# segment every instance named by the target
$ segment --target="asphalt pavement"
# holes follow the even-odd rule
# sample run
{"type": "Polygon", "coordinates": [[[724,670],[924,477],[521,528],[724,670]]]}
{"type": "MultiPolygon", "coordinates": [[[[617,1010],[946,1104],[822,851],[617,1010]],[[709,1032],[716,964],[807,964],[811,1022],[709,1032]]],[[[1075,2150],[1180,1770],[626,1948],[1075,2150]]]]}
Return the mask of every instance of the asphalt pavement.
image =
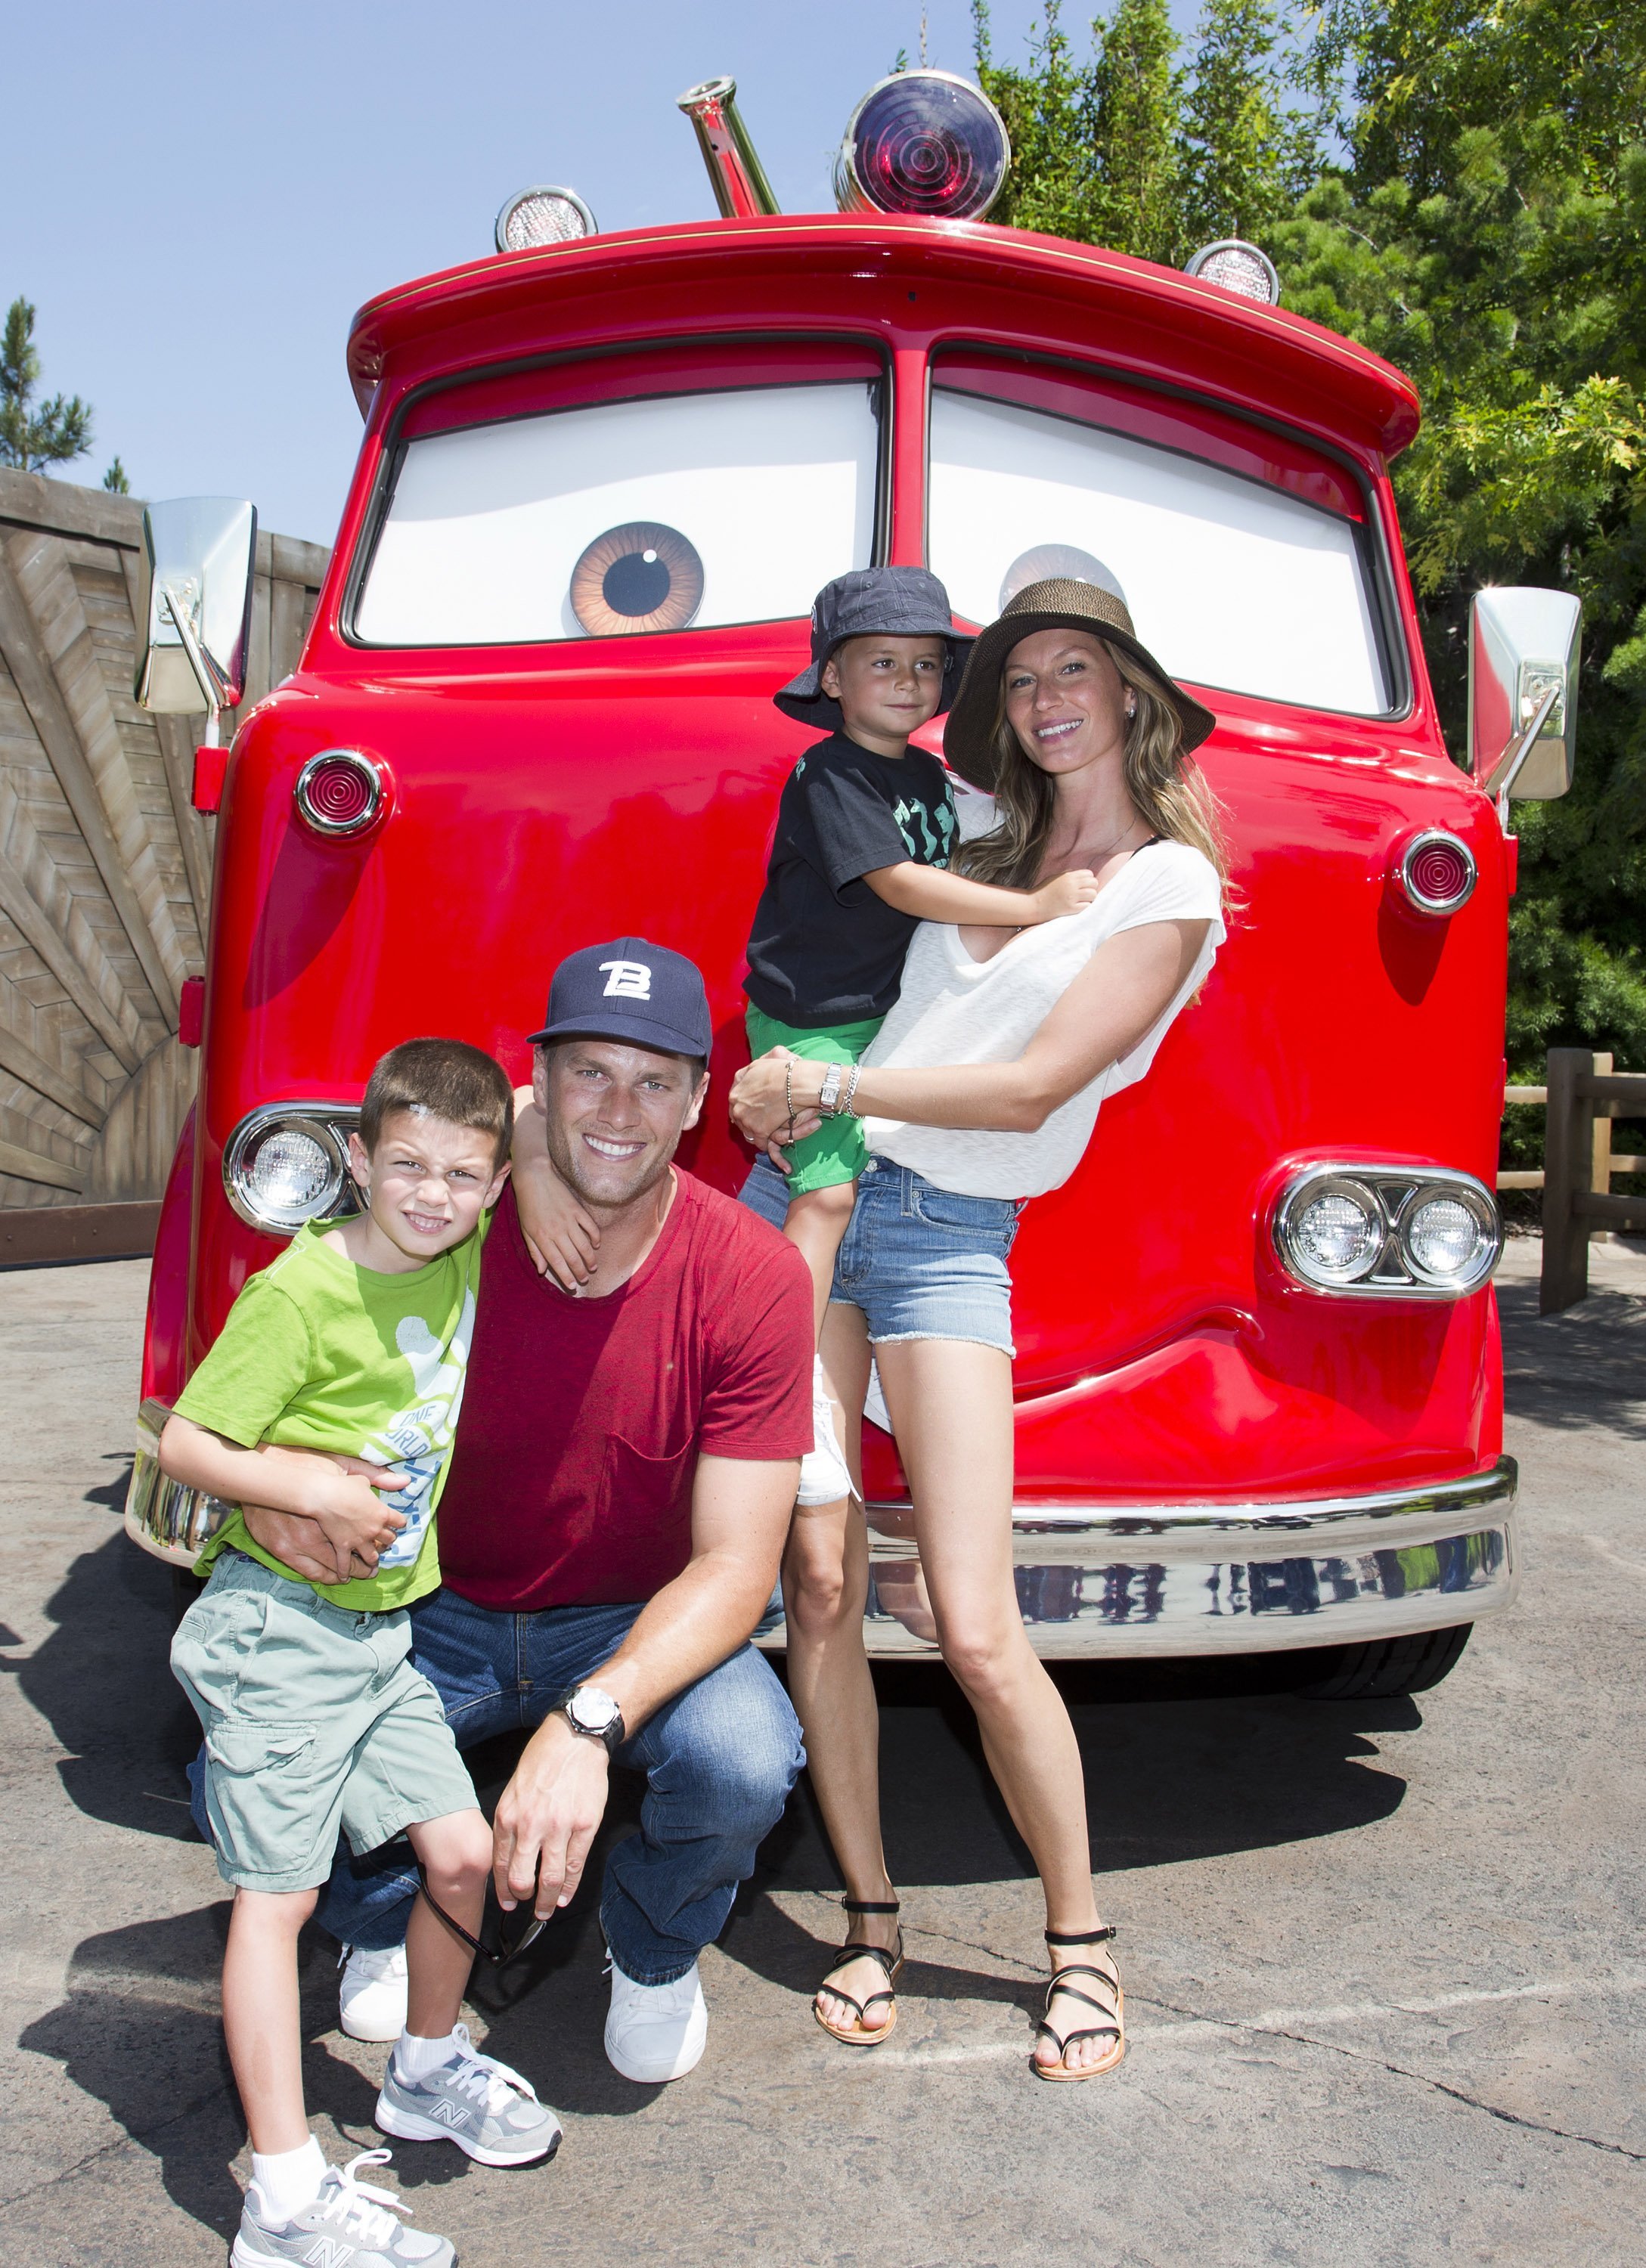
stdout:
{"type": "MultiPolygon", "coordinates": [[[[702,1969],[712,2017],[698,2072],[668,2088],[631,2087],[603,2060],[602,1949],[589,1898],[553,1926],[509,2005],[476,2000],[474,2029],[562,2111],[567,2138],[552,2166],[511,2174],[478,2169],[447,2146],[397,2145],[391,2180],[469,2268],[757,2263],[779,2268],[992,2268],[1028,2261],[1111,2268],[1638,2263],[1646,2208],[1643,1644],[1646,1639],[1646,1256],[1597,1247],[1591,1300],[1561,1318],[1537,1318],[1534,1243],[1513,1244],[1502,1276],[1510,1449],[1522,1462],[1524,1589],[1512,1613],[1480,1628],[1448,1682],[1414,1700],[1322,1704],[1281,1690],[1296,1662],[1064,1672],[1089,1768],[1095,1864],[1126,1984],[1132,2051],[1118,2075],[1076,2088],[1037,2084],[1027,2066],[1041,1967],[1036,1889],[943,1674],[899,1668],[883,1684],[888,1834],[910,1940],[897,2036],[869,2054],[834,2045],[806,2006],[841,1928],[831,1867],[802,1792],[702,1969]]],[[[147,1268],[112,1263],[0,1274],[0,1344],[12,1447],[0,1485],[0,2259],[42,2268],[221,2263],[248,2163],[215,2013],[226,1904],[210,1854],[192,1835],[182,1776],[195,1721],[167,1672],[171,1578],[121,1532],[147,1268]]],[[[368,2147],[383,2054],[336,2031],[334,1949],[314,1934],[304,1971],[309,2100],[329,2156],[368,2147]]],[[[509,1763],[496,1749],[477,1759],[491,1791],[509,1763]]],[[[610,1831],[636,1817],[625,1788],[610,1831]]]]}

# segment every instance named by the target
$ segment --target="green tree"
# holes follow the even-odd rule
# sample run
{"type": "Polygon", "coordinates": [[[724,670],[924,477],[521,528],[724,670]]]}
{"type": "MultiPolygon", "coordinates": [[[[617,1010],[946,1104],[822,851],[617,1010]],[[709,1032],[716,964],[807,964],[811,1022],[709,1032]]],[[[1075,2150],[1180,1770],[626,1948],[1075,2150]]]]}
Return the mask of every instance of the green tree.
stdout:
{"type": "Polygon", "coordinates": [[[1431,671],[1454,752],[1461,755],[1467,601],[1483,582],[1519,582],[1572,588],[1585,605],[1576,785],[1560,802],[1517,807],[1522,880],[1511,914],[1508,1052],[1515,1071],[1531,1079],[1549,1044],[1597,1045],[1646,1066],[1646,24],[1641,11],[1528,0],[1468,6],[1457,0],[1357,0],[1327,17],[1325,40],[1352,88],[1348,167],[1322,179],[1272,240],[1288,306],[1363,341],[1413,374],[1425,398],[1425,427],[1393,471],[1431,671]]]}
{"type": "Polygon", "coordinates": [[[1286,21],[1262,0],[1206,0],[1197,32],[1190,87],[1183,108],[1181,140],[1182,215],[1177,235],[1185,248],[1229,235],[1262,240],[1287,217],[1321,168],[1320,115],[1287,105],[1288,90],[1298,82],[1300,60],[1286,21]]]}
{"type": "Polygon", "coordinates": [[[1116,83],[1117,33],[1135,43],[1149,0],[1119,0],[1091,63],[1076,62],[1052,11],[1024,68],[997,66],[988,51],[986,9],[978,9],[979,75],[1015,123],[1014,206],[1008,218],[1174,261],[1209,236],[1251,234],[1276,258],[1286,306],[1366,343],[1413,375],[1425,400],[1423,431],[1392,469],[1432,679],[1453,753],[1462,756],[1468,600],[1483,583],[1516,581],[1573,588],[1586,610],[1576,787],[1556,804],[1517,807],[1522,882],[1511,913],[1509,1053],[1515,1071],[1532,1078],[1549,1044],[1592,1044],[1646,1067],[1646,10],[1635,0],[1326,0],[1311,42],[1301,46],[1265,0],[1207,0],[1186,64],[1130,75],[1143,119],[1096,95],[1116,83]],[[1170,143],[1176,169],[1126,167],[1126,151],[1170,143]]]}
{"type": "Polygon", "coordinates": [[[1319,170],[1324,119],[1318,110],[1289,107],[1286,99],[1303,64],[1284,16],[1266,0],[1207,0],[1186,63],[1165,0],[1116,0],[1111,15],[1091,25],[1092,52],[1077,58],[1054,0],[1030,35],[1025,65],[998,63],[993,54],[987,0],[973,0],[978,79],[1005,116],[1015,150],[1011,179],[994,218],[1177,265],[1199,244],[1227,235],[1259,232],[1284,217],[1319,170]]]}
{"type": "Polygon", "coordinates": [[[0,343],[0,463],[27,471],[43,471],[87,453],[91,445],[92,409],[78,396],[55,395],[32,407],[40,375],[40,359],[33,342],[36,309],[19,295],[9,307],[0,343]]]}
{"type": "Polygon", "coordinates": [[[1178,44],[1164,0],[1118,0],[1108,23],[1094,26],[1099,46],[1091,76],[1090,136],[1100,162],[1103,192],[1097,217],[1100,239],[1139,256],[1169,261],[1181,256],[1184,160],[1183,80],[1173,63],[1178,44]]]}
{"type": "Polygon", "coordinates": [[[129,478],[117,453],[104,475],[102,485],[105,490],[123,495],[130,493],[129,478]]]}

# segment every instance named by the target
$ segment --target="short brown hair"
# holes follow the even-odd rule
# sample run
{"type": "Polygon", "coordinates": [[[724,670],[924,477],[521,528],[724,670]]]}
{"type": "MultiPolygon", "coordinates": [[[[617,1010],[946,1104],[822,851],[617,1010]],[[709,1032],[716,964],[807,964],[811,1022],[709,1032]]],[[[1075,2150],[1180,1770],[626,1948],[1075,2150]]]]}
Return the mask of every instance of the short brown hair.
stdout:
{"type": "Polygon", "coordinates": [[[373,1068],[361,1104],[358,1131],[368,1156],[376,1152],[386,1117],[400,1110],[423,1113],[491,1136],[496,1162],[500,1167],[510,1151],[513,1124],[513,1090],[505,1071],[491,1056],[468,1043],[452,1039],[424,1037],[410,1040],[388,1050],[373,1068]]]}

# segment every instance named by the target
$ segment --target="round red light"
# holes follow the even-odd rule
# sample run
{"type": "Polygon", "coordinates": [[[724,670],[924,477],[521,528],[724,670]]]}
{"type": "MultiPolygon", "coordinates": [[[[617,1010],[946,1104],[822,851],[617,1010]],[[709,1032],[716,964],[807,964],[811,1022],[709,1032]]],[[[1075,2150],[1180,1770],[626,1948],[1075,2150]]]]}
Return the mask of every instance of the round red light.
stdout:
{"type": "Polygon", "coordinates": [[[295,799],[299,814],[316,833],[333,837],[356,835],[369,826],[377,816],[383,799],[383,779],[378,765],[356,750],[329,750],[310,760],[304,767],[296,784],[295,799]]]}
{"type": "Polygon", "coordinates": [[[1000,114],[978,88],[944,71],[910,71],[895,74],[869,91],[849,124],[836,167],[836,197],[843,210],[871,210],[950,218],[980,218],[998,197],[1010,161],[1010,144],[1000,114]]]}
{"type": "Polygon", "coordinates": [[[1399,877],[1408,899],[1420,911],[1435,916],[1458,911],[1472,894],[1477,879],[1476,862],[1465,843],[1444,829],[1430,829],[1413,838],[1403,852],[1399,865],[1399,877]]]}

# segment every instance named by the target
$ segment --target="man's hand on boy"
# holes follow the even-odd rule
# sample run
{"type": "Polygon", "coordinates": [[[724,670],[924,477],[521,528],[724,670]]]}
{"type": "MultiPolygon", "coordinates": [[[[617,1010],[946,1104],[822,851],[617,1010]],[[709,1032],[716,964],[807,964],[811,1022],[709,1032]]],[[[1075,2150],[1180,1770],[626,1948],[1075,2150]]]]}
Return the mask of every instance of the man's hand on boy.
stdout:
{"type": "Polygon", "coordinates": [[[405,1515],[380,1500],[407,1485],[410,1476],[399,1468],[384,1468],[352,1456],[270,1446],[260,1452],[279,1473],[282,1494],[294,1494],[300,1510],[281,1511],[264,1506],[246,1506],[247,1524],[255,1539],[296,1571],[314,1580],[335,1584],[375,1572],[379,1557],[405,1525],[405,1515]],[[263,1533],[263,1523],[278,1528],[306,1564],[263,1533]]]}
{"type": "Polygon", "coordinates": [[[317,1584],[334,1585],[375,1572],[376,1554],[373,1552],[369,1565],[352,1554],[337,1555],[317,1522],[304,1516],[247,1504],[241,1506],[247,1529],[258,1544],[293,1572],[317,1584]]]}
{"type": "Polygon", "coordinates": [[[1096,876],[1090,869],[1079,869],[1060,874],[1028,895],[1033,910],[1029,917],[1030,923],[1036,924],[1079,912],[1092,902],[1100,889],[1096,876]]]}

